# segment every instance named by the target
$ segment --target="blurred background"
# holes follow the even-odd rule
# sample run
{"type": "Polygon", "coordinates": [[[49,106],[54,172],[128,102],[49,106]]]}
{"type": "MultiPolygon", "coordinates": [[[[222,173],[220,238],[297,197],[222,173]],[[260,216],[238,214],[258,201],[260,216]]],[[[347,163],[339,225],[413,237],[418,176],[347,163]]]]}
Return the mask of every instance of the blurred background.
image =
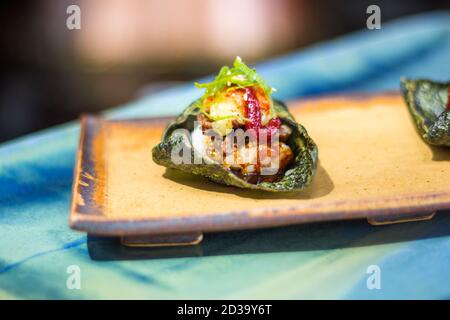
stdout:
{"type": "Polygon", "coordinates": [[[0,71],[0,142],[34,131],[76,119],[82,112],[98,112],[127,102],[134,98],[215,72],[224,63],[230,64],[237,54],[251,64],[282,54],[298,50],[306,46],[366,27],[366,9],[371,3],[380,6],[382,23],[404,16],[422,12],[450,8],[450,0],[395,0],[369,1],[359,0],[337,1],[301,0],[83,0],[7,1],[0,1],[1,32],[0,71]],[[81,30],[68,30],[66,26],[67,6],[75,4],[81,8],[81,30]]]}

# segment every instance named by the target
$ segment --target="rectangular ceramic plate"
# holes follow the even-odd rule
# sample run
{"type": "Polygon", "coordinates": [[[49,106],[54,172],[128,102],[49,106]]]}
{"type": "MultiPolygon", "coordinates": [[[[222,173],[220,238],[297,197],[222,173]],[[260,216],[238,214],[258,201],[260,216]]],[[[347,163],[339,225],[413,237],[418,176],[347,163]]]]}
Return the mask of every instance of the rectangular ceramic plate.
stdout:
{"type": "Polygon", "coordinates": [[[202,232],[275,226],[318,221],[363,218],[384,217],[388,220],[392,217],[401,218],[413,213],[429,213],[439,209],[450,209],[450,150],[430,147],[421,140],[415,129],[402,99],[398,94],[388,93],[369,96],[339,96],[287,103],[290,110],[299,122],[305,126],[319,148],[319,166],[312,185],[302,192],[288,195],[250,191],[216,184],[206,179],[157,166],[152,160],[151,150],[159,141],[169,118],[115,121],[89,116],[82,118],[81,136],[75,172],[70,222],[72,228],[100,235],[157,235],[202,232]]]}

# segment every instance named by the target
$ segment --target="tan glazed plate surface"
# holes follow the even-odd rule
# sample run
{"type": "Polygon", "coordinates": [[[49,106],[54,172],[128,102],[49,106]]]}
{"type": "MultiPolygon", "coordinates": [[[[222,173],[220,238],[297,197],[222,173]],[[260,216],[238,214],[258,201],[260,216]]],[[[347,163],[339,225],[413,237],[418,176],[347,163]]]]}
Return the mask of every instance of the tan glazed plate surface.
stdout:
{"type": "Polygon", "coordinates": [[[405,217],[414,213],[429,213],[437,210],[450,208],[450,149],[431,148],[421,140],[417,133],[402,99],[398,93],[385,93],[377,95],[339,96],[289,102],[289,109],[300,123],[304,125],[318,146],[320,163],[313,183],[303,192],[291,194],[271,194],[240,189],[216,184],[205,179],[158,166],[151,159],[151,148],[158,143],[169,118],[114,121],[92,116],[83,117],[73,190],[70,223],[72,228],[100,235],[159,235],[253,228],[319,221],[382,217],[405,217]]]}

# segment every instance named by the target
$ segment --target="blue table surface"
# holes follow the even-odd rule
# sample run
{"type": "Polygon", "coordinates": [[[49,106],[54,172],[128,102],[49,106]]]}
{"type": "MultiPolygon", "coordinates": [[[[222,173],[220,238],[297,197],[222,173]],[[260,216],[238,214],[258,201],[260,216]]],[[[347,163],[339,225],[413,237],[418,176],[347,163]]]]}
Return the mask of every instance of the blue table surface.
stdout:
{"type": "MultiPolygon", "coordinates": [[[[181,298],[357,298],[368,299],[391,298],[450,298],[450,215],[441,212],[432,220],[373,228],[364,221],[336,222],[247,231],[208,234],[201,246],[178,250],[130,250],[119,246],[115,240],[89,237],[68,227],[68,216],[74,163],[79,131],[78,123],[69,123],[8,142],[0,145],[0,298],[37,299],[114,298],[176,299],[181,298]],[[376,264],[381,270],[381,289],[367,289],[367,267],[376,264]],[[67,289],[67,267],[77,265],[81,272],[81,290],[67,289]]],[[[399,89],[399,77],[423,77],[446,81],[450,79],[450,12],[441,11],[414,16],[383,24],[381,30],[365,30],[261,63],[256,67],[272,86],[278,88],[277,98],[287,99],[341,92],[361,92],[399,89]]],[[[109,117],[130,117],[174,115],[201,93],[190,83],[156,93],[106,112],[109,117]]]]}

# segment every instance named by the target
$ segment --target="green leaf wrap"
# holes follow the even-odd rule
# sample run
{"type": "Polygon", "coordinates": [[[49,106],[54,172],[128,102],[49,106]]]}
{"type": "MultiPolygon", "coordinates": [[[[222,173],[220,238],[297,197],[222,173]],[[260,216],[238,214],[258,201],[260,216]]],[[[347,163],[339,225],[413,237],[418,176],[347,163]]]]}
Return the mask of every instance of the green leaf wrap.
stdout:
{"type": "MultiPolygon", "coordinates": [[[[179,128],[185,128],[190,132],[193,128],[193,123],[200,111],[195,102],[187,108],[173,121],[169,124],[164,133],[161,142],[153,148],[152,153],[154,162],[165,167],[178,169],[190,173],[203,176],[217,183],[248,189],[262,190],[272,192],[287,192],[301,190],[305,188],[311,181],[316,171],[318,156],[318,150],[316,145],[302,125],[298,124],[288,110],[285,104],[279,101],[274,101],[273,107],[276,114],[284,124],[288,125],[292,129],[292,133],[287,142],[294,154],[294,160],[288,167],[283,176],[278,182],[264,182],[256,184],[249,183],[240,178],[227,168],[207,158],[200,164],[178,164],[173,163],[171,159],[171,155],[173,147],[180,147],[180,144],[184,144],[193,150],[189,135],[184,136],[174,135],[174,131],[179,128]]],[[[190,159],[193,160],[193,151],[190,159]]]]}
{"type": "Polygon", "coordinates": [[[411,115],[415,123],[419,133],[424,140],[431,145],[443,146],[450,147],[450,112],[447,108],[448,100],[448,90],[450,83],[442,83],[425,80],[412,80],[402,79],[401,86],[402,93],[411,115]]]}

